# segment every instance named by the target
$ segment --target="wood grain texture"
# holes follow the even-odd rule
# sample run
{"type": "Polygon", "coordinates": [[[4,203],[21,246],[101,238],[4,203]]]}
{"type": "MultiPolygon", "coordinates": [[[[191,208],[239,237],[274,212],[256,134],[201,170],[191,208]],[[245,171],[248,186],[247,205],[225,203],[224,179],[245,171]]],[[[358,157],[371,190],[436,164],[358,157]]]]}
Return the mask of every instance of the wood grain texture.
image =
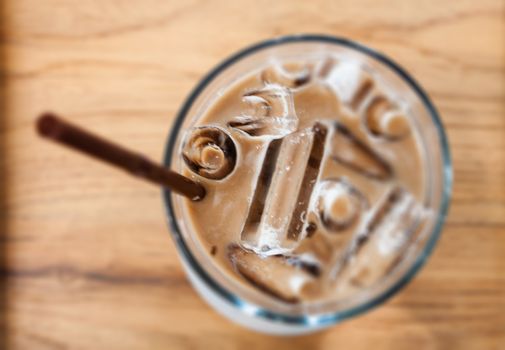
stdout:
{"type": "Polygon", "coordinates": [[[398,1],[388,0],[314,1],[8,0],[0,0],[2,39],[0,43],[1,94],[0,109],[2,275],[3,279],[1,322],[5,330],[2,349],[304,349],[505,349],[505,2],[501,0],[398,1]],[[409,70],[429,92],[440,111],[448,131],[455,169],[454,197],[447,224],[437,249],[425,268],[406,289],[376,310],[317,335],[290,339],[253,334],[221,318],[197,297],[185,278],[166,228],[159,190],[119,174],[115,170],[37,139],[32,128],[35,116],[45,110],[57,111],[75,122],[145,152],[149,157],[160,159],[172,118],[188,93],[204,73],[228,55],[249,44],[269,37],[296,32],[325,33],[350,37],[383,51],[409,70]]]}

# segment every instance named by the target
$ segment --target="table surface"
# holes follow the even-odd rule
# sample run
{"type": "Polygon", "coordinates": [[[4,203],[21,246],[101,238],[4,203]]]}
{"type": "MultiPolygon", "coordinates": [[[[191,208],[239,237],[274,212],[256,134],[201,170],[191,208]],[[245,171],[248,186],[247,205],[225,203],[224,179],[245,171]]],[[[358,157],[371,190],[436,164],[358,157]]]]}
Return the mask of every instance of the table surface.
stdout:
{"type": "Polygon", "coordinates": [[[241,349],[255,348],[290,349],[505,349],[505,2],[497,0],[419,1],[281,1],[43,0],[2,0],[1,5],[1,101],[0,108],[2,274],[4,283],[1,296],[4,349],[241,349]],[[173,116],[193,86],[212,67],[236,50],[263,39],[296,32],[326,33],[353,38],[388,54],[413,74],[431,95],[446,125],[453,156],[455,179],[452,206],[441,240],[425,269],[400,293],[372,312],[318,334],[290,339],[255,334],[238,327],[215,313],[198,297],[186,280],[167,229],[159,190],[108,167],[36,138],[33,128],[34,119],[43,110],[53,110],[97,132],[160,159],[173,116]]]}

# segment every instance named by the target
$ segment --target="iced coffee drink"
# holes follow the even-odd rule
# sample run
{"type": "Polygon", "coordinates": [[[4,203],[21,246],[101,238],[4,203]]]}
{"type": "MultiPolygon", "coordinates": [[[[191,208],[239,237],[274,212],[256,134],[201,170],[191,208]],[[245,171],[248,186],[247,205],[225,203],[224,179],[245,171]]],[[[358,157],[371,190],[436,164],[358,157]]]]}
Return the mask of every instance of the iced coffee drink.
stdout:
{"type": "Polygon", "coordinates": [[[201,245],[221,272],[236,283],[281,302],[290,304],[342,299],[378,283],[392,272],[418,238],[422,224],[431,213],[425,206],[425,160],[421,139],[409,106],[399,93],[363,62],[335,55],[296,60],[277,58],[243,76],[211,99],[205,110],[184,133],[179,152],[185,175],[202,184],[208,192],[202,201],[184,200],[183,205],[193,231],[201,245]]]}

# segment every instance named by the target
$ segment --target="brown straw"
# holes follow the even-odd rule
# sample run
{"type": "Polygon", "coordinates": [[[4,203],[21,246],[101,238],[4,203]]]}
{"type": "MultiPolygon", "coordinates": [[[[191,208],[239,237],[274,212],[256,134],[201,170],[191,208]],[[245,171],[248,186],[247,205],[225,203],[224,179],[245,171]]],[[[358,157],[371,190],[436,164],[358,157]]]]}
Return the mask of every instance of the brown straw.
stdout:
{"type": "Polygon", "coordinates": [[[116,166],[125,170],[133,175],[144,178],[152,182],[165,187],[175,192],[185,196],[193,200],[202,200],[206,192],[203,186],[175,172],[155,163],[139,154],[128,150],[69,123],[51,113],[45,113],[38,118],[37,123],[37,127],[38,133],[42,136],[65,145],[116,166]]]}

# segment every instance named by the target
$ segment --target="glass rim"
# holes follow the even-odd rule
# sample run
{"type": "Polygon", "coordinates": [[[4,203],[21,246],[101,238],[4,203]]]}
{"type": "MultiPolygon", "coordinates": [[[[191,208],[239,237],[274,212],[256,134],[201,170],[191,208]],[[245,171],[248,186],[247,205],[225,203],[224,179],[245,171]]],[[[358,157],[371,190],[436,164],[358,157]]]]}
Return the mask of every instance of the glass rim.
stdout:
{"type": "Polygon", "coordinates": [[[172,161],[172,155],[178,134],[190,108],[203,90],[225,69],[242,59],[261,50],[284,44],[295,43],[311,43],[316,42],[342,46],[366,55],[384,65],[402,78],[422,102],[428,112],[437,131],[442,158],[442,195],[436,221],[424,248],[404,274],[388,288],[381,293],[363,303],[344,310],[316,315],[290,315],[272,311],[243,299],[228,290],[213,279],[198,262],[186,243],[175,218],[174,207],[171,192],[165,188],[162,192],[170,231],[179,253],[203,282],[215,293],[246,314],[251,314],[267,320],[279,321],[288,324],[311,327],[324,327],[365,312],[381,304],[402,289],[417,273],[431,254],[440,236],[447,214],[450,202],[452,187],[452,165],[448,142],[442,122],[436,109],[424,89],[400,66],[389,58],[375,50],[349,39],[327,35],[299,34],[283,36],[262,41],[247,47],[230,56],[216,66],[206,75],[199,82],[187,98],[179,111],[171,128],[165,149],[163,161],[165,166],[169,167],[172,161]]]}

